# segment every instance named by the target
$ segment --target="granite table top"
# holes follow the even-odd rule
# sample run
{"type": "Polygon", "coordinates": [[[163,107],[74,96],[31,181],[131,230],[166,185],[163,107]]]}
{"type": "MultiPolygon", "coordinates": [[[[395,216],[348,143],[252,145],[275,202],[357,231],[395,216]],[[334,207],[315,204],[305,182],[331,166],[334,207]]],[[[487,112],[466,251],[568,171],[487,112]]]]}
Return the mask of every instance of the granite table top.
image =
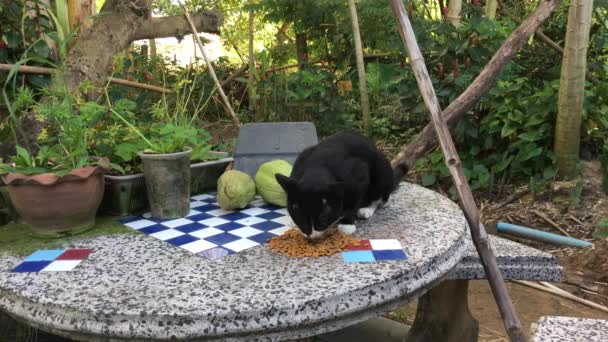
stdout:
{"type": "Polygon", "coordinates": [[[387,205],[368,220],[359,222],[357,237],[374,239],[396,238],[402,243],[408,259],[367,263],[345,263],[340,255],[320,258],[293,258],[273,253],[264,244],[218,260],[211,261],[143,234],[106,236],[82,240],[65,248],[93,248],[94,252],[75,270],[68,272],[15,273],[9,271],[23,259],[0,253],[0,308],[16,318],[32,326],[58,335],[86,341],[155,341],[170,340],[273,341],[305,337],[340,329],[380,315],[420,296],[437,283],[461,260],[467,249],[466,237],[469,232],[463,213],[455,203],[432,191],[410,183],[402,183],[387,205]]]}

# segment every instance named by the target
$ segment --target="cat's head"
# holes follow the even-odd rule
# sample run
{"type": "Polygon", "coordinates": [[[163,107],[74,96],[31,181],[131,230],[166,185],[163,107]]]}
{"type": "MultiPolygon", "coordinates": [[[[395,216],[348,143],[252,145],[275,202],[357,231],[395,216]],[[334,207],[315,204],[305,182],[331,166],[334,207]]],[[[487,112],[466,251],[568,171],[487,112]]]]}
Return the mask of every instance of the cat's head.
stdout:
{"type": "Polygon", "coordinates": [[[342,183],[333,182],[329,182],[318,179],[312,184],[307,184],[279,174],[274,175],[278,182],[285,191],[287,195],[287,209],[292,219],[302,233],[307,237],[311,239],[319,239],[325,236],[338,222],[341,218],[343,207],[344,187],[342,183]]]}

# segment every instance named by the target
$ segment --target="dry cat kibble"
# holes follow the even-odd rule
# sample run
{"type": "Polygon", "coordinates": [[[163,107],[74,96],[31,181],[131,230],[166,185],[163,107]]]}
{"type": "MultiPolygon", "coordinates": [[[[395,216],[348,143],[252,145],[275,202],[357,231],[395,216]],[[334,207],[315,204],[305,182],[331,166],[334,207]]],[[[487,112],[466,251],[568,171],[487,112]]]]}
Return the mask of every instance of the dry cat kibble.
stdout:
{"type": "Polygon", "coordinates": [[[346,246],[351,245],[358,245],[360,240],[345,234],[337,229],[329,233],[324,239],[317,241],[310,241],[301,234],[295,227],[280,236],[272,237],[267,244],[272,251],[292,257],[314,257],[329,256],[345,250],[346,246]]]}

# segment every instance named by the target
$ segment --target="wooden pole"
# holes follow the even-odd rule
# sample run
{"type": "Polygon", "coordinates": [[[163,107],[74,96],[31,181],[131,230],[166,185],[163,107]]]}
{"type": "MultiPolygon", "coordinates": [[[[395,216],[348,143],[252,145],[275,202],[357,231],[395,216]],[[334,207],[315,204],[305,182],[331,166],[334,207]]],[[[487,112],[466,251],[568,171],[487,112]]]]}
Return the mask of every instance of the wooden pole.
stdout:
{"type": "Polygon", "coordinates": [[[201,41],[197,30],[192,20],[188,11],[181,1],[178,1],[184,13],[184,15],[190,26],[193,34],[200,49],[202,53],[209,71],[216,85],[218,91],[230,115],[235,123],[240,127],[241,123],[239,119],[233,109],[222,87],[220,82],[217,77],[210,59],[201,41]]]}
{"type": "Polygon", "coordinates": [[[356,60],[359,82],[360,97],[363,116],[363,125],[365,134],[369,136],[370,134],[370,126],[371,118],[369,100],[367,88],[366,74],[364,60],[363,58],[362,45],[360,34],[358,18],[355,2],[355,0],[348,0],[351,18],[353,35],[355,46],[356,60]]]}
{"type": "MultiPolygon", "coordinates": [[[[143,89],[159,92],[172,93],[172,91],[168,89],[147,84],[140,83],[112,77],[107,78],[111,83],[118,84],[143,89]]],[[[18,67],[18,72],[22,73],[37,74],[41,74],[50,75],[53,69],[44,67],[32,66],[28,66],[22,65],[18,67]]],[[[13,68],[14,64],[0,64],[0,71],[4,71],[9,72],[13,68]]]]}
{"type": "Polygon", "coordinates": [[[503,318],[506,330],[512,341],[525,341],[521,323],[516,313],[502,275],[499,270],[484,227],[480,220],[479,212],[466,178],[464,174],[460,159],[450,134],[449,129],[441,114],[441,109],[417,42],[405,8],[401,0],[391,0],[391,6],[397,22],[398,30],[409,54],[410,62],[423,98],[426,105],[429,110],[432,122],[441,147],[446,165],[449,170],[460,198],[460,203],[470,228],[472,237],[488,279],[501,314],[503,318]]]}
{"type": "MultiPolygon", "coordinates": [[[[250,71],[248,77],[249,82],[248,86],[249,104],[249,111],[257,121],[259,113],[256,112],[256,90],[255,79],[253,71],[255,69],[254,50],[254,12],[253,8],[250,8],[249,13],[248,31],[249,37],[248,51],[249,55],[248,62],[250,71]]],[[[254,5],[254,0],[249,0],[250,7],[254,5]]]]}

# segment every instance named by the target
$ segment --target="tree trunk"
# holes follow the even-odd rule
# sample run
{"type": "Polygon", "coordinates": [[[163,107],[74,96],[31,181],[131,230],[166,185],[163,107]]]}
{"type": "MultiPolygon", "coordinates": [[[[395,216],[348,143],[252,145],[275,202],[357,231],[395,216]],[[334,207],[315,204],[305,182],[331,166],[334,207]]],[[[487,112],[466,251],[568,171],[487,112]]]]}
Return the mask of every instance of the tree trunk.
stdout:
{"type": "MultiPolygon", "coordinates": [[[[259,121],[258,113],[256,111],[256,89],[254,73],[256,67],[254,57],[254,11],[252,7],[249,11],[249,62],[249,71],[248,78],[249,82],[248,86],[249,104],[249,111],[253,116],[255,121],[259,121]]],[[[249,1],[250,6],[253,6],[254,0],[249,1]]]]}
{"type": "MultiPolygon", "coordinates": [[[[111,71],[113,56],[117,53],[124,50],[131,42],[141,39],[149,39],[174,36],[181,37],[192,32],[183,16],[151,18],[145,1],[129,1],[107,0],[100,11],[101,15],[94,20],[91,26],[83,29],[78,35],[74,44],[70,50],[65,62],[66,82],[70,90],[76,90],[82,83],[87,82],[96,87],[102,87],[105,83],[106,78],[111,71]]],[[[192,16],[199,31],[217,33],[222,21],[222,15],[216,11],[203,11],[192,16]]]]}
{"type": "Polygon", "coordinates": [[[571,0],[569,7],[568,19],[560,81],[560,89],[558,101],[558,113],[556,125],[554,148],[556,157],[556,166],[559,177],[572,178],[576,176],[576,169],[579,158],[581,122],[583,107],[587,50],[591,25],[593,0],[571,0]]]}
{"type": "Polygon", "coordinates": [[[307,48],[307,38],[305,33],[296,33],[296,51],[299,69],[302,70],[308,59],[307,48]]]}
{"type": "Polygon", "coordinates": [[[365,134],[369,136],[370,134],[370,124],[371,118],[369,101],[367,89],[365,65],[363,57],[362,46],[355,0],[348,0],[348,3],[350,11],[354,41],[355,43],[356,61],[358,73],[360,94],[363,117],[363,125],[365,134]]]}
{"type": "Polygon", "coordinates": [[[460,14],[462,6],[462,0],[449,0],[448,3],[448,12],[447,17],[448,21],[452,24],[457,28],[459,28],[460,24],[460,14]]]}
{"type": "Polygon", "coordinates": [[[486,0],[485,13],[486,17],[487,17],[490,19],[495,19],[496,16],[497,6],[498,5],[497,0],[486,0]]]}

